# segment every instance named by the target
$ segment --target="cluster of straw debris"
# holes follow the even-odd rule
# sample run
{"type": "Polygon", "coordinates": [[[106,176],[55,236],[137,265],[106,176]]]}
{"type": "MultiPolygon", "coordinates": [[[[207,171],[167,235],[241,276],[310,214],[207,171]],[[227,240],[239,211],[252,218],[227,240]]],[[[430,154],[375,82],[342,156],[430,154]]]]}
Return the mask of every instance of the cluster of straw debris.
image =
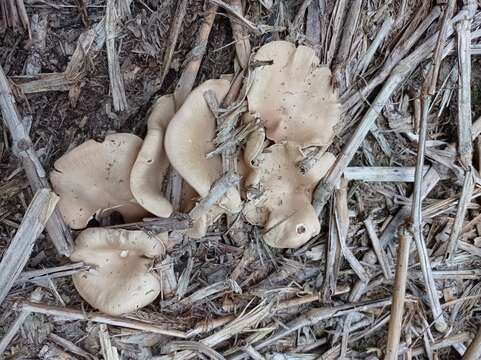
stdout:
{"type": "Polygon", "coordinates": [[[481,210],[477,200],[480,194],[481,118],[477,120],[481,75],[476,68],[481,30],[481,10],[475,0],[433,2],[402,0],[247,0],[182,0],[171,2],[117,0],[9,1],[0,3],[0,104],[4,136],[0,148],[0,353],[8,357],[37,356],[42,359],[192,359],[386,359],[411,358],[472,360],[481,358],[480,302],[481,210]],[[318,62],[333,73],[324,89],[300,76],[315,70],[318,62]],[[332,86],[339,95],[340,116],[320,104],[332,95],[332,86]],[[83,179],[82,167],[86,157],[100,161],[83,179]],[[113,149],[122,148],[123,161],[112,158],[113,149]],[[283,48],[278,57],[269,49],[277,44],[283,48]],[[244,199],[242,206],[232,206],[234,196],[244,199]],[[282,85],[288,88],[280,98],[275,90],[282,85]],[[66,56],[59,61],[57,43],[66,56]],[[243,163],[252,176],[241,173],[243,163]],[[103,142],[88,139],[101,135],[103,142]]]}

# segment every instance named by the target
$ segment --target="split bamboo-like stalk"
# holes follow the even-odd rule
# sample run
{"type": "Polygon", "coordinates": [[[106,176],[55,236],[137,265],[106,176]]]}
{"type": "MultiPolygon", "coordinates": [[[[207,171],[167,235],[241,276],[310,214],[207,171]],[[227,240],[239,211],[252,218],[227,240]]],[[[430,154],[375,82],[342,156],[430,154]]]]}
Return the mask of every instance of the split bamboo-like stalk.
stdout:
{"type": "Polygon", "coordinates": [[[402,321],[404,310],[405,295],[407,280],[409,257],[410,247],[412,240],[412,236],[407,229],[401,228],[399,236],[399,244],[397,258],[395,280],[394,280],[391,310],[391,314],[388,331],[387,347],[386,350],[385,360],[398,360],[398,350],[402,328],[402,321]]]}
{"type": "Polygon", "coordinates": [[[467,349],[462,359],[465,360],[479,360],[481,357],[481,329],[479,329],[475,337],[467,349]]]}
{"type": "Polygon", "coordinates": [[[41,189],[35,195],[25,214],[21,224],[15,235],[4,254],[0,263],[0,304],[1,304],[16,281],[27,262],[33,249],[35,242],[42,232],[46,224],[53,212],[59,199],[57,195],[47,189],[41,189]]]}

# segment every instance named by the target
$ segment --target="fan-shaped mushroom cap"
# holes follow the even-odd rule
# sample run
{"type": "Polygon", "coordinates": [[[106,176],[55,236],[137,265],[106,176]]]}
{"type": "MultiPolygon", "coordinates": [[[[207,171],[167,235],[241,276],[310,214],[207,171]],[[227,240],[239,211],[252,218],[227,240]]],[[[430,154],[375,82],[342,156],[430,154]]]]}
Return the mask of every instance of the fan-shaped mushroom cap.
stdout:
{"type": "MultiPolygon", "coordinates": [[[[203,94],[208,90],[213,91],[220,103],[227,93],[230,85],[228,80],[218,80],[208,80],[192,91],[170,122],[165,135],[165,149],[170,162],[188,184],[194,188],[201,198],[207,196],[213,184],[222,174],[221,156],[214,156],[208,160],[205,155],[215,148],[213,141],[216,133],[216,121],[205,100],[203,94]]],[[[231,188],[221,200],[218,205],[229,212],[240,212],[241,199],[237,189],[231,188]]]]}
{"type": "Polygon", "coordinates": [[[246,187],[250,187],[249,192],[252,198],[247,202],[244,211],[247,220],[252,224],[264,226],[264,240],[270,245],[277,248],[297,248],[319,233],[320,229],[320,223],[311,204],[314,187],[323,177],[334,161],[334,156],[326,152],[315,165],[311,168],[307,174],[303,175],[296,164],[304,158],[298,146],[287,143],[285,144],[275,144],[267,148],[256,160],[259,166],[253,170],[246,180],[246,187]]]}
{"type": "Polygon", "coordinates": [[[249,111],[258,113],[266,129],[266,136],[276,142],[287,141],[305,146],[317,145],[324,146],[329,144],[334,134],[334,126],[338,123],[340,116],[339,106],[336,94],[331,85],[331,71],[326,67],[319,67],[319,60],[311,48],[304,46],[297,47],[292,43],[284,41],[275,41],[262,46],[255,55],[255,59],[259,61],[273,61],[273,65],[265,65],[257,67],[253,74],[253,83],[248,94],[248,103],[249,111]]]}
{"type": "Polygon", "coordinates": [[[160,239],[148,235],[141,231],[130,231],[119,229],[91,228],[85,230],[77,237],[74,251],[70,257],[74,261],[80,261],[93,266],[90,270],[73,275],[73,282],[80,295],[93,307],[107,314],[117,315],[134,311],[153,302],[160,292],[160,283],[158,278],[150,272],[153,258],[164,254],[165,245],[160,242],[166,240],[166,233],[159,235],[160,239]]]}
{"type": "Polygon", "coordinates": [[[53,188],[60,197],[59,208],[65,222],[73,229],[84,229],[93,215],[100,211],[108,209],[119,211],[126,221],[135,221],[146,215],[146,211],[136,203],[131,192],[129,183],[130,173],[142,143],[141,139],[135,135],[124,133],[119,133],[106,136],[105,140],[101,142],[90,140],[82,144],[65,154],[54,163],[54,171],[49,175],[53,188]]]}
{"type": "Polygon", "coordinates": [[[166,95],[159,98],[153,106],[152,111],[147,120],[147,133],[130,175],[130,186],[133,195],[140,205],[153,214],[160,217],[169,217],[173,210],[173,207],[165,197],[162,191],[162,186],[169,164],[163,145],[164,132],[169,122],[175,113],[175,104],[173,95],[166,95]]]}

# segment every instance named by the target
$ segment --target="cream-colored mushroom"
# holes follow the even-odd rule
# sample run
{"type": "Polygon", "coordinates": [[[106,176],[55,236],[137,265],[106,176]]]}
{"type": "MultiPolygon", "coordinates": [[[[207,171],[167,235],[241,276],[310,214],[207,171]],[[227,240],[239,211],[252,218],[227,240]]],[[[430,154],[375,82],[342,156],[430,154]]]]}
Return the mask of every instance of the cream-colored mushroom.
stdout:
{"type": "MultiPolygon", "coordinates": [[[[192,91],[170,122],[165,135],[165,149],[170,162],[188,184],[194,188],[201,198],[206,197],[215,181],[222,175],[222,167],[220,155],[207,159],[206,154],[213,150],[215,146],[213,141],[216,133],[216,120],[204,98],[204,92],[211,90],[216,96],[220,103],[227,93],[230,85],[228,80],[208,80],[192,91]]],[[[189,236],[196,237],[201,237],[207,226],[225,212],[240,212],[241,204],[240,196],[236,188],[228,189],[226,194],[216,206],[224,210],[212,209],[210,215],[204,214],[205,219],[198,218],[206,224],[198,227],[199,231],[191,231],[189,236]]]]}
{"type": "Polygon", "coordinates": [[[160,217],[169,217],[173,210],[171,203],[165,197],[162,191],[163,182],[167,172],[169,164],[167,157],[164,150],[164,136],[165,130],[169,122],[175,113],[175,104],[173,95],[166,95],[161,97],[156,101],[148,118],[147,123],[147,133],[131,172],[130,179],[130,186],[133,195],[140,205],[153,214],[160,217]]]}
{"type": "Polygon", "coordinates": [[[266,136],[276,142],[287,141],[304,146],[327,146],[334,136],[334,126],[338,123],[340,116],[339,106],[336,93],[331,85],[331,73],[328,67],[319,67],[319,60],[312,48],[304,46],[297,47],[292,43],[285,41],[275,41],[262,46],[255,55],[255,61],[272,61],[272,65],[263,65],[256,67],[253,73],[253,82],[248,94],[248,105],[250,113],[257,113],[260,117],[266,130],[266,136]]]}
{"type": "Polygon", "coordinates": [[[107,314],[116,315],[132,312],[154,301],[160,292],[161,287],[158,277],[152,273],[151,269],[153,258],[163,255],[165,251],[165,243],[167,239],[167,233],[156,236],[151,236],[141,231],[130,231],[119,229],[91,228],[85,230],[77,237],[74,251],[70,257],[71,261],[81,261],[92,266],[90,269],[73,275],[73,281],[76,288],[82,297],[86,301],[93,307],[107,314]]]}
{"type": "Polygon", "coordinates": [[[304,158],[299,146],[287,143],[273,145],[264,150],[256,159],[258,167],[249,174],[246,180],[246,186],[248,190],[248,201],[244,210],[245,217],[250,223],[264,227],[263,239],[271,246],[278,248],[297,248],[319,233],[320,225],[318,218],[311,204],[313,191],[316,185],[320,181],[334,161],[334,156],[326,152],[304,176],[298,167],[298,162],[304,158]]]}
{"type": "Polygon", "coordinates": [[[85,228],[94,215],[103,212],[113,210],[118,211],[126,221],[136,221],[142,218],[147,213],[134,199],[130,189],[129,180],[131,170],[142,143],[141,139],[135,135],[124,133],[119,133],[106,136],[105,140],[101,142],[90,140],[73,149],[65,154],[54,163],[54,170],[50,175],[50,180],[55,191],[60,196],[59,207],[62,216],[67,224],[74,229],[80,229],[85,228]]]}

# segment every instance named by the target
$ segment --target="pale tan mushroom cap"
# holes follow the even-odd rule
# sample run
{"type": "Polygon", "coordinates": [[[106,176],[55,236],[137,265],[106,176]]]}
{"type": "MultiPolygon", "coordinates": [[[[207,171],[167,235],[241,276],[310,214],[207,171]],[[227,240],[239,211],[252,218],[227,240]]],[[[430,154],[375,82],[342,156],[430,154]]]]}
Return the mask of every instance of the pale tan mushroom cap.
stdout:
{"type": "MultiPolygon", "coordinates": [[[[218,101],[222,102],[230,87],[229,81],[218,79],[216,80],[208,80],[192,91],[170,122],[165,135],[165,149],[170,162],[188,184],[194,188],[201,198],[207,196],[213,184],[222,174],[221,156],[214,156],[208,160],[205,155],[215,148],[213,141],[216,133],[216,120],[209,108],[204,98],[204,92],[209,90],[214,92],[218,101]]],[[[219,203],[220,207],[230,212],[240,212],[241,202],[240,195],[235,188],[229,190],[219,203]]],[[[206,229],[212,216],[206,218],[207,226],[199,225],[199,229],[206,229]]]]}
{"type": "Polygon", "coordinates": [[[129,183],[130,173],[142,143],[140,138],[131,134],[119,133],[106,136],[104,142],[98,142],[90,140],[82,144],[65,154],[55,162],[54,169],[49,176],[55,192],[60,196],[59,209],[66,223],[73,229],[84,229],[94,214],[106,209],[119,211],[127,222],[136,221],[146,214],[145,210],[137,204],[131,192],[129,183]]]}
{"type": "Polygon", "coordinates": [[[187,182],[194,188],[201,197],[207,196],[212,185],[222,174],[222,168],[220,156],[215,156],[210,159],[206,159],[206,154],[214,149],[213,141],[216,131],[216,121],[203,97],[203,93],[209,90],[214,92],[220,103],[228,92],[230,86],[228,80],[215,80],[208,80],[192,91],[170,122],[165,135],[165,149],[170,162],[183,178],[187,182]]]}
{"type": "Polygon", "coordinates": [[[312,200],[312,191],[328,170],[334,161],[334,156],[326,152],[310,171],[304,176],[297,167],[298,162],[304,158],[298,146],[286,143],[273,145],[264,150],[256,160],[259,166],[250,173],[246,180],[246,187],[256,188],[254,192],[250,190],[250,194],[257,193],[261,195],[247,202],[244,211],[247,220],[252,224],[264,226],[264,239],[269,245],[279,248],[297,248],[319,233],[320,229],[319,221],[311,204],[312,200]]]}
{"type": "Polygon", "coordinates": [[[169,122],[175,113],[175,104],[173,95],[166,95],[159,98],[153,106],[152,111],[147,120],[147,133],[131,172],[130,179],[130,185],[132,193],[139,204],[151,213],[161,217],[169,217],[173,210],[173,207],[165,197],[162,191],[163,182],[169,166],[169,162],[164,150],[164,132],[169,122]]]}
{"type": "Polygon", "coordinates": [[[248,110],[259,114],[266,129],[266,136],[276,142],[287,141],[305,146],[315,145],[320,146],[328,146],[334,135],[334,126],[338,123],[340,116],[340,107],[338,103],[337,95],[331,85],[331,71],[326,67],[319,67],[319,60],[311,48],[304,46],[297,47],[292,43],[285,41],[275,41],[262,46],[255,55],[255,59],[259,61],[267,61],[272,60],[274,64],[257,67],[253,74],[253,83],[248,94],[248,110]]]}
{"type": "Polygon", "coordinates": [[[91,228],[85,230],[77,237],[74,251],[70,257],[71,261],[80,261],[93,266],[90,270],[73,275],[73,281],[76,288],[82,297],[86,301],[93,307],[107,314],[118,315],[134,311],[153,302],[160,292],[160,283],[158,278],[149,271],[152,264],[152,258],[163,255],[165,247],[161,241],[167,242],[167,233],[152,237],[141,231],[130,231],[119,229],[91,228]]]}

